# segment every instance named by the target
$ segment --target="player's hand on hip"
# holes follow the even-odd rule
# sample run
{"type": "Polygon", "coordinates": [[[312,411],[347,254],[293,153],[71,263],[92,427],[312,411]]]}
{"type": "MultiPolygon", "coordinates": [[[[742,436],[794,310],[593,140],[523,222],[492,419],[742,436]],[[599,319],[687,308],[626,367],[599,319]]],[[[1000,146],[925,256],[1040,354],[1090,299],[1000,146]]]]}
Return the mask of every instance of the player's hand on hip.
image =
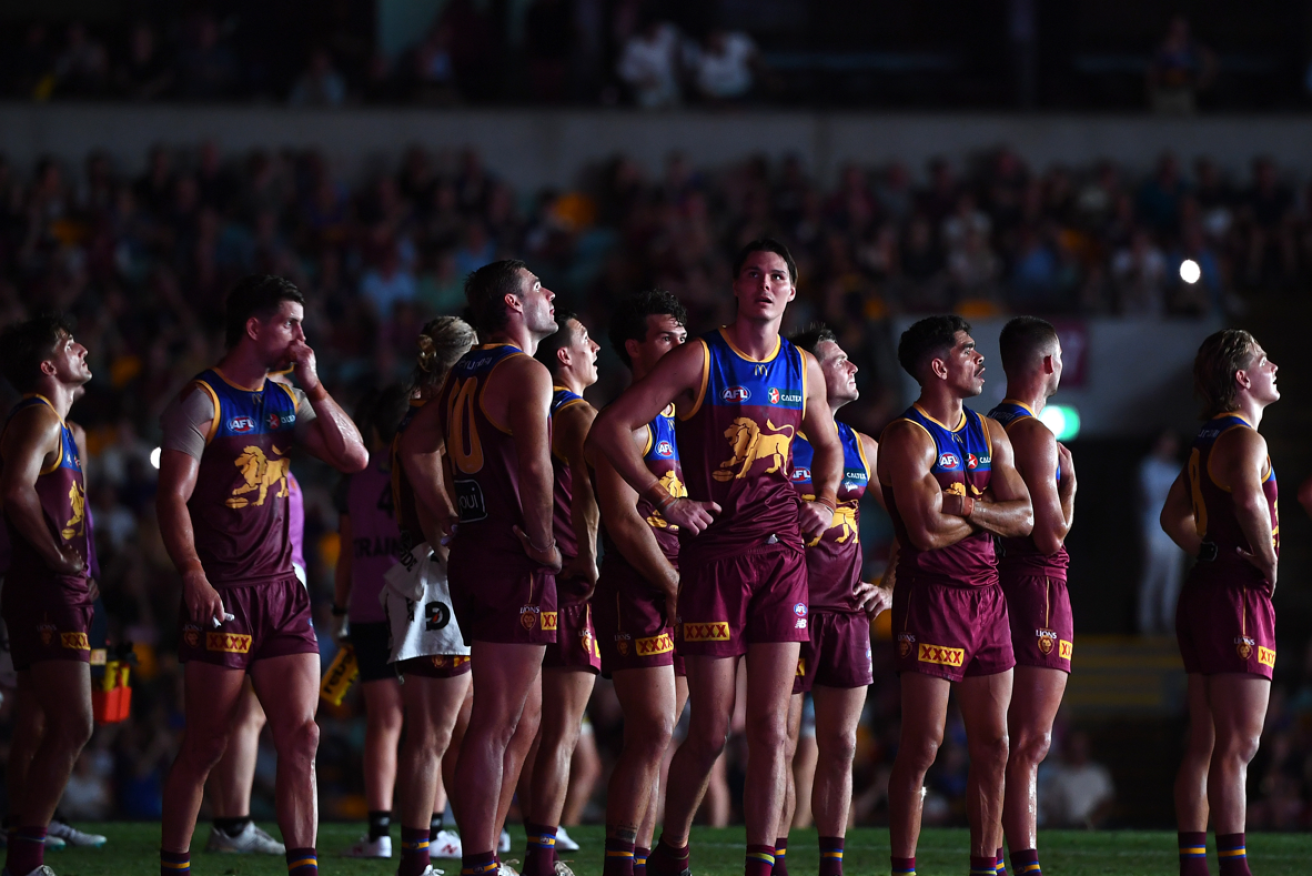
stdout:
{"type": "Polygon", "coordinates": [[[799,524],[803,537],[808,540],[822,536],[832,525],[834,513],[834,509],[822,502],[816,501],[803,501],[799,513],[799,524]]]}
{"type": "Polygon", "coordinates": [[[1276,587],[1278,563],[1268,563],[1265,558],[1245,550],[1241,547],[1235,547],[1236,553],[1261,572],[1268,586],[1268,595],[1273,595],[1276,587]]]}
{"type": "Polygon", "coordinates": [[[857,589],[858,594],[862,594],[864,586],[870,589],[864,592],[864,598],[862,606],[871,621],[884,611],[892,608],[892,586],[864,584],[857,589]]]}
{"type": "Polygon", "coordinates": [[[216,628],[233,617],[226,612],[221,598],[217,591],[208,581],[203,571],[185,572],[183,578],[184,592],[184,600],[193,621],[205,628],[216,628]]]}
{"type": "Polygon", "coordinates": [[[554,573],[559,573],[562,568],[562,557],[554,539],[545,548],[534,545],[527,534],[516,524],[512,529],[514,533],[520,540],[526,554],[529,558],[546,567],[554,573]]]}
{"type": "Polygon", "coordinates": [[[716,502],[703,502],[683,497],[676,499],[660,511],[666,521],[685,529],[695,535],[705,530],[714,520],[714,516],[722,510],[716,502]]]}
{"type": "Polygon", "coordinates": [[[58,557],[49,563],[50,568],[57,573],[65,575],[79,575],[87,570],[87,562],[70,546],[64,546],[60,545],[58,557]]]}
{"type": "Polygon", "coordinates": [[[560,571],[556,577],[560,580],[583,580],[589,585],[588,594],[589,598],[595,589],[599,576],[598,566],[594,558],[577,555],[566,565],[560,571]]]}

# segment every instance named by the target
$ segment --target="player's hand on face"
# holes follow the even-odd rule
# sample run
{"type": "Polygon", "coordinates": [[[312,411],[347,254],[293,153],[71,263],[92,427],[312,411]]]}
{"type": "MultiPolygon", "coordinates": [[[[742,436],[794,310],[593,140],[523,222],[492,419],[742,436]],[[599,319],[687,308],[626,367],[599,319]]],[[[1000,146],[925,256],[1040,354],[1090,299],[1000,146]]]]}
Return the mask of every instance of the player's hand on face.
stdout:
{"type": "Polygon", "coordinates": [[[534,546],[528,536],[519,526],[515,524],[512,528],[514,533],[519,538],[527,556],[554,573],[559,573],[562,568],[562,558],[554,539],[546,549],[534,546]]]}
{"type": "Polygon", "coordinates": [[[187,572],[183,575],[184,600],[192,620],[203,628],[216,628],[229,618],[219,593],[208,581],[203,571],[187,572]]]}
{"type": "Polygon", "coordinates": [[[834,510],[827,505],[817,501],[804,501],[799,511],[799,522],[802,535],[807,540],[823,535],[832,525],[834,510]]]}
{"type": "Polygon", "coordinates": [[[308,391],[319,383],[316,358],[313,349],[303,340],[297,340],[292,342],[287,351],[288,363],[293,367],[298,382],[303,390],[308,391]]]}
{"type": "Polygon", "coordinates": [[[667,522],[686,529],[694,535],[703,531],[714,521],[714,516],[722,510],[716,502],[701,502],[684,497],[676,499],[660,512],[667,522]]]}
{"type": "Polygon", "coordinates": [[[87,569],[87,565],[84,559],[72,548],[68,546],[60,546],[58,559],[48,564],[52,570],[62,575],[79,575],[87,569]]]}

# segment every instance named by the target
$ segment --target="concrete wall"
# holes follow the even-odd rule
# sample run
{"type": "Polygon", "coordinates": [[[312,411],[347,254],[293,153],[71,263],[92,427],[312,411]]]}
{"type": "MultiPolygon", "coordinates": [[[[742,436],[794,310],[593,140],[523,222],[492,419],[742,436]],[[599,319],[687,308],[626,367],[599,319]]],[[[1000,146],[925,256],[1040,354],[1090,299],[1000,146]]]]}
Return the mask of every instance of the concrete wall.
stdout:
{"type": "Polygon", "coordinates": [[[1037,168],[1056,162],[1080,165],[1105,157],[1147,170],[1160,152],[1170,148],[1186,159],[1205,152],[1244,178],[1253,155],[1267,153],[1302,179],[1312,168],[1306,145],[1312,141],[1312,116],[1240,116],[1164,119],[1150,116],[818,113],[784,111],[647,113],[629,111],[449,110],[392,109],[292,110],[282,107],[215,107],[0,104],[0,149],[23,168],[45,153],[79,163],[88,150],[103,146],[119,156],[127,170],[139,169],[150,145],[158,141],[187,146],[212,137],[229,153],[255,147],[316,146],[324,150],[340,173],[351,177],[377,161],[393,161],[408,144],[420,142],[432,149],[477,146],[492,169],[520,188],[573,185],[581,166],[624,151],[657,173],[670,150],[684,150],[701,166],[716,166],[759,152],[775,157],[797,152],[820,179],[830,181],[844,162],[879,163],[901,158],[919,172],[928,158],[941,154],[960,164],[970,154],[1009,142],[1037,168]]]}

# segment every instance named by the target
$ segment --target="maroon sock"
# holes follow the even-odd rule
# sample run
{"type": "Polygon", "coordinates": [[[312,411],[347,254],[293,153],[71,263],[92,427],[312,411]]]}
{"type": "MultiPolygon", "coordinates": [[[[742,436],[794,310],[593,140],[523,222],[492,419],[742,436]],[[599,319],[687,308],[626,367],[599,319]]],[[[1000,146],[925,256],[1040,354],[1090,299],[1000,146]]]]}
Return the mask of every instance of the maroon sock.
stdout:
{"type": "Polygon", "coordinates": [[[495,850],[462,855],[462,861],[461,876],[486,876],[498,869],[498,859],[495,850]]]}
{"type": "Polygon", "coordinates": [[[401,859],[397,872],[398,876],[420,876],[431,863],[430,852],[430,830],[426,828],[413,828],[402,826],[401,833],[401,859]]]}
{"type": "Polygon", "coordinates": [[[658,841],[652,852],[648,857],[648,876],[681,876],[683,871],[689,869],[690,863],[690,851],[689,846],[675,847],[667,843],[663,835],[658,841]]]}
{"type": "Polygon", "coordinates": [[[970,858],[970,872],[971,876],[996,876],[996,856],[992,855],[977,856],[973,855],[970,858]]]}
{"type": "Polygon", "coordinates": [[[188,876],[190,867],[190,859],[189,852],[175,853],[160,849],[161,876],[188,876]]]}
{"type": "Polygon", "coordinates": [[[769,845],[748,845],[746,849],[745,876],[771,876],[775,862],[774,847],[769,845]]]}
{"type": "Polygon", "coordinates": [[[906,857],[901,857],[891,856],[891,870],[892,876],[916,876],[914,856],[906,857]]]}
{"type": "Polygon", "coordinates": [[[1220,876],[1252,876],[1248,865],[1246,854],[1245,834],[1241,832],[1232,834],[1217,834],[1217,846],[1220,865],[1220,876]]]}
{"type": "Polygon", "coordinates": [[[651,852],[650,848],[635,845],[634,852],[634,876],[647,876],[647,862],[651,852]]]}
{"type": "Polygon", "coordinates": [[[556,827],[526,822],[527,842],[526,856],[522,873],[526,876],[554,876],[556,827]]]}
{"type": "Polygon", "coordinates": [[[1178,832],[1179,858],[1179,870],[1180,876],[1209,876],[1206,861],[1206,831],[1197,832],[1178,832]]]}
{"type": "Polygon", "coordinates": [[[998,847],[996,854],[996,870],[997,876],[1005,876],[1006,872],[1006,865],[1004,851],[1003,847],[998,847]]]}
{"type": "Polygon", "coordinates": [[[830,837],[820,836],[819,841],[819,852],[820,856],[819,869],[820,876],[842,876],[843,869],[844,837],[830,837]]]}
{"type": "Polygon", "coordinates": [[[19,827],[11,829],[8,835],[8,844],[5,869],[13,876],[25,876],[43,864],[44,845],[47,832],[47,827],[19,827]]]}
{"type": "Polygon", "coordinates": [[[788,876],[787,861],[787,851],[788,837],[777,837],[774,849],[774,863],[772,872],[774,876],[788,876]]]}
{"type": "MultiPolygon", "coordinates": [[[[1038,853],[1036,849],[1012,851],[1012,864],[1014,876],[1042,876],[1038,853]]],[[[998,872],[1000,876],[1003,872],[1000,865],[998,872]]]]}
{"type": "Polygon", "coordinates": [[[605,857],[603,867],[603,876],[634,876],[635,864],[635,843],[607,837],[605,841],[605,857]]]}

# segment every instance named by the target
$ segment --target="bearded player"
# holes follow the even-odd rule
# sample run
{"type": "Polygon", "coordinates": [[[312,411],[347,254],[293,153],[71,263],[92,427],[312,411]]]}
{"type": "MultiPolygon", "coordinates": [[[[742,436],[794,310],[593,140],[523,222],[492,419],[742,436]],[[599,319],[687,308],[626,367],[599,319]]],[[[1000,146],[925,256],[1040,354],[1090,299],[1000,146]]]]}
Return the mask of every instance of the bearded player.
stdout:
{"type": "Polygon", "coordinates": [[[1200,347],[1194,365],[1195,390],[1204,398],[1206,422],[1193,443],[1187,465],[1172,486],[1161,515],[1162,528],[1184,551],[1197,558],[1182,590],[1177,611],[1176,632],[1188,679],[1189,737],[1175,786],[1181,876],[1202,876],[1207,873],[1205,847],[1208,817],[1215,831],[1221,876],[1249,876],[1245,840],[1247,766],[1257,752],[1268,703],[1276,653],[1273,595],[1276,586],[1279,537],[1276,479],[1265,440],[1258,431],[1266,407],[1281,398],[1276,386],[1276,367],[1250,333],[1240,330],[1225,330],[1209,336],[1200,347]]]}
{"type": "Polygon", "coordinates": [[[532,357],[540,341],[557,330],[551,293],[521,261],[505,260],[490,264],[469,275],[465,289],[475,328],[482,341],[456,363],[439,395],[437,412],[444,440],[447,483],[460,517],[451,544],[449,571],[452,598],[464,639],[472,646],[474,700],[469,726],[461,747],[452,795],[464,847],[462,873],[478,876],[498,868],[496,846],[505,809],[535,732],[541,693],[539,678],[546,648],[556,641],[557,600],[554,576],[561,570],[561,554],[553,535],[553,478],[549,418],[553,392],[550,372],[532,357]]]}
{"type": "Polygon", "coordinates": [[[183,579],[180,656],[185,662],[186,732],[164,788],[161,859],[162,874],[187,873],[190,866],[189,847],[207,775],[223,754],[247,673],[264,709],[278,755],[277,810],[291,876],[316,875],[317,798],[314,765],[319,731],[314,719],[318,697],[319,659],[307,589],[294,574],[289,526],[288,453],[297,445],[342,472],[353,473],[365,468],[369,458],[356,427],[328,393],[317,376],[315,356],[302,331],[304,297],[294,285],[278,276],[252,275],[236,283],[225,305],[226,353],[218,365],[194,378],[165,411],[157,506],[164,544],[183,579]],[[268,379],[269,372],[293,364],[300,391],[268,379]]]}
{"type": "Polygon", "coordinates": [[[0,359],[6,379],[24,396],[11,412],[0,439],[0,487],[12,556],[0,605],[8,632],[13,662],[18,678],[18,702],[31,702],[44,717],[44,725],[21,782],[21,798],[10,805],[17,824],[9,830],[5,872],[14,876],[54,876],[43,860],[47,830],[76,761],[93,730],[88,637],[94,602],[88,568],[90,550],[81,455],[66,419],[72,404],[92,375],[86,363],[87,350],[73,338],[71,327],[58,317],[41,317],[8,327],[0,336],[0,359]]]}
{"type": "MultiPolygon", "coordinates": [[[[687,676],[676,675],[674,645],[678,585],[678,527],[663,519],[652,502],[637,495],[602,454],[593,457],[605,555],[594,602],[603,673],[611,676],[624,718],[622,748],[608,784],[604,876],[633,876],[634,868],[646,867],[659,799],[660,768],[687,698],[687,676]]],[[[652,289],[628,297],[613,313],[608,337],[618,356],[631,369],[635,383],[643,379],[661,358],[687,341],[686,310],[670,292],[652,289]]],[[[675,412],[672,405],[631,436],[649,471],[673,498],[686,495],[675,433],[675,412]]]]}
{"type": "MultiPolygon", "coordinates": [[[[1073,622],[1066,582],[1069,559],[1064,542],[1073,520],[1076,479],[1072,456],[1039,418],[1048,398],[1057,391],[1062,373],[1061,344],[1055,329],[1044,320],[1023,315],[1008,322],[1000,335],[1000,355],[1007,378],[1007,397],[988,414],[1004,427],[1013,447],[1016,465],[1030,494],[1035,521],[1030,536],[1003,539],[998,563],[1000,583],[1005,595],[1016,662],[1011,703],[1008,712],[1009,750],[1003,818],[1004,835],[1011,847],[1012,867],[1017,874],[1041,875],[1037,849],[1037,774],[1050,746],[1052,725],[1060,705],[1070,670],[1073,645],[1073,622]]],[[[1003,859],[1001,848],[997,854],[999,870],[1003,859]]]]}
{"type": "Polygon", "coordinates": [[[779,328],[787,305],[796,295],[796,267],[786,247],[768,238],[748,243],[735,258],[733,288],[738,310],[734,322],[667,354],[643,380],[633,385],[597,418],[589,440],[631,487],[681,530],[679,612],[692,706],[690,729],[671,764],[662,837],[648,861],[649,873],[674,876],[689,868],[688,835],[711,769],[725,745],[733,708],[738,658],[746,654],[746,718],[748,757],[744,798],[748,876],[766,876],[774,865],[774,843],[785,791],[786,714],[801,641],[808,640],[805,541],[821,534],[833,524],[842,453],[825,395],[823,375],[814,357],[779,336],[779,328]],[[676,499],[650,470],[632,436],[673,403],[677,411],[676,433],[689,497],[676,499]],[[788,480],[792,441],[801,430],[813,438],[815,501],[800,503],[788,480]]]}
{"type": "MultiPolygon", "coordinates": [[[[844,460],[833,524],[823,534],[806,542],[809,602],[809,641],[802,644],[788,716],[788,791],[775,845],[775,876],[786,876],[787,837],[796,805],[791,761],[797,746],[805,693],[813,694],[817,757],[812,787],[812,811],[819,834],[820,876],[841,876],[845,838],[852,793],[852,772],[858,724],[869,685],[873,683],[870,621],[892,603],[893,575],[877,586],[861,581],[862,555],[859,541],[860,501],[866,491],[877,460],[878,442],[844,423],[835,422],[844,460]]],[[[828,404],[833,413],[859,397],[855,376],[858,370],[827,327],[817,323],[789,340],[815,357],[824,376],[828,404]]],[[[812,444],[805,434],[793,442],[792,484],[804,501],[813,501],[812,444]]],[[[876,490],[875,497],[883,505],[883,495],[876,490]]]]}
{"type": "Polygon", "coordinates": [[[921,319],[902,334],[898,350],[899,363],[920,383],[922,393],[910,409],[884,429],[876,468],[899,543],[892,621],[897,649],[896,664],[901,680],[902,727],[899,746],[888,787],[893,874],[912,874],[922,812],[924,779],[943,738],[950,690],[955,687],[967,735],[970,763],[967,794],[972,876],[996,874],[996,850],[1001,844],[1004,779],[1008,756],[1007,715],[1015,666],[1005,599],[998,581],[993,537],[1014,538],[1030,534],[1034,512],[1023,480],[1015,467],[1011,443],[1000,424],[963,406],[964,400],[982,393],[984,367],[966,322],[955,315],[921,319]]]}

